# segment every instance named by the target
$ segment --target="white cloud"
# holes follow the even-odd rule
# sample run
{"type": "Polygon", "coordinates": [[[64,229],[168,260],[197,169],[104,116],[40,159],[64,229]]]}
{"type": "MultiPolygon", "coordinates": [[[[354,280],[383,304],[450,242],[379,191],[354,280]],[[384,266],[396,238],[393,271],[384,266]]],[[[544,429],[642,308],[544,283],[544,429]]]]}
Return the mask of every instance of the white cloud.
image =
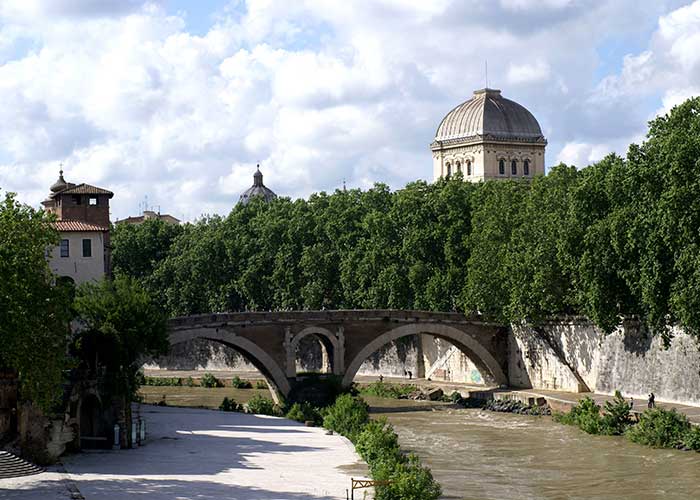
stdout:
{"type": "Polygon", "coordinates": [[[251,184],[256,162],[260,162],[266,184],[281,195],[298,196],[347,185],[367,187],[377,180],[398,187],[418,178],[430,178],[432,169],[428,145],[443,114],[483,85],[483,61],[488,58],[491,84],[533,111],[549,138],[548,157],[582,165],[602,156],[639,132],[649,114],[697,89],[697,14],[700,2],[671,13],[664,0],[638,10],[635,1],[506,0],[486,6],[461,1],[339,0],[248,0],[243,14],[234,11],[243,4],[234,3],[202,37],[187,32],[184,18],[166,12],[167,2],[75,0],[8,0],[0,3],[0,117],[7,126],[0,129],[0,187],[21,192],[21,198],[36,205],[56,178],[59,162],[64,162],[68,180],[91,182],[114,190],[113,217],[132,215],[146,195],[164,211],[191,218],[205,212],[226,213],[237,202],[239,193],[251,184]],[[594,74],[600,62],[596,45],[651,18],[650,33],[663,13],[648,49],[625,58],[621,72],[599,83],[594,74]],[[663,100],[639,105],[649,94],[662,89],[663,100]],[[593,96],[608,96],[598,105],[590,105],[593,96]]]}

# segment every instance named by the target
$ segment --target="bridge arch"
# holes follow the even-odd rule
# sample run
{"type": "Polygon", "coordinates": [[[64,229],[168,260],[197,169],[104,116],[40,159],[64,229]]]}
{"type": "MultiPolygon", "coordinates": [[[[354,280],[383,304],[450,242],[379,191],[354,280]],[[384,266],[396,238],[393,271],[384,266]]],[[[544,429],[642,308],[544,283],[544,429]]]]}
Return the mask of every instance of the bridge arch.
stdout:
{"type": "Polygon", "coordinates": [[[415,323],[397,327],[380,335],[367,344],[349,363],[343,378],[343,386],[349,386],[363,363],[371,355],[385,345],[402,337],[424,333],[448,340],[468,356],[480,371],[485,381],[500,385],[508,383],[507,379],[500,365],[490,352],[473,337],[467,333],[457,328],[448,325],[432,323],[415,323]]]}
{"type": "Polygon", "coordinates": [[[296,375],[295,360],[296,349],[303,338],[309,335],[315,335],[318,337],[331,360],[332,373],[338,375],[342,373],[342,361],[344,357],[343,346],[339,338],[332,332],[326,328],[318,326],[308,326],[297,333],[292,339],[289,347],[287,351],[287,377],[293,377],[296,375]]]}
{"type": "Polygon", "coordinates": [[[238,336],[234,333],[222,328],[209,328],[205,327],[182,330],[171,333],[170,338],[170,344],[173,345],[193,339],[200,338],[220,343],[233,348],[244,354],[249,361],[269,380],[274,384],[279,392],[285,396],[290,392],[291,388],[290,384],[282,369],[275,360],[260,347],[250,340],[246,338],[238,336]]]}

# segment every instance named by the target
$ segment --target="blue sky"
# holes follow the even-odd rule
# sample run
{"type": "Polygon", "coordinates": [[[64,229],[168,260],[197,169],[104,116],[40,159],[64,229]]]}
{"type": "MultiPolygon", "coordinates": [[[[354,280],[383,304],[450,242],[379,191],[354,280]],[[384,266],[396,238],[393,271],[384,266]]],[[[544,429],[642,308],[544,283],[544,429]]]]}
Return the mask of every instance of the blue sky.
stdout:
{"type": "Polygon", "coordinates": [[[251,181],[256,162],[261,164],[266,184],[280,194],[295,197],[340,187],[344,178],[349,186],[366,188],[381,181],[396,189],[415,179],[431,179],[432,167],[428,146],[443,115],[484,85],[484,59],[488,59],[490,84],[533,111],[548,138],[547,166],[563,161],[583,167],[611,152],[624,153],[630,142],[643,140],[647,120],[700,91],[700,0],[389,0],[237,0],[4,0],[0,4],[0,109],[5,126],[0,131],[0,189],[17,192],[21,200],[38,206],[63,163],[68,181],[93,183],[114,190],[113,219],[137,214],[147,196],[150,204],[190,221],[206,213],[227,214],[251,181]]]}

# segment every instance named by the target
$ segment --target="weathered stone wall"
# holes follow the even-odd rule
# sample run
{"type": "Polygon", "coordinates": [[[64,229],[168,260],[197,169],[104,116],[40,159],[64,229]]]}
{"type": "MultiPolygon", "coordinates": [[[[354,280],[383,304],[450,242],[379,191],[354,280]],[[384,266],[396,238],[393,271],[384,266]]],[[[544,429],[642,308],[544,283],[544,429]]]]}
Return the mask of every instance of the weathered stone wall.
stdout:
{"type": "Polygon", "coordinates": [[[509,378],[514,386],[572,391],[589,390],[609,394],[618,389],[626,396],[644,399],[652,391],[658,399],[683,404],[700,404],[700,345],[697,339],[678,329],[674,330],[674,335],[669,345],[664,347],[662,336],[654,336],[635,323],[628,323],[610,335],[606,335],[588,321],[576,318],[549,323],[538,329],[517,326],[513,327],[509,363],[509,378]]]}

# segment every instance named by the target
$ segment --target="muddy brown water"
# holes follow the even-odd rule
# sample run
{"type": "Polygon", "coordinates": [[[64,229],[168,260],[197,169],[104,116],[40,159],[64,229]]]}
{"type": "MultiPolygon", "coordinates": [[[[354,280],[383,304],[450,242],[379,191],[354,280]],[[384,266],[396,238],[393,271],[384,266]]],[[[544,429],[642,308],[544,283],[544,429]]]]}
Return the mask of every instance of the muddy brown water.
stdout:
{"type": "Polygon", "coordinates": [[[443,486],[443,499],[494,500],[519,499],[525,500],[556,499],[605,500],[700,499],[700,453],[653,449],[634,444],[621,437],[590,436],[577,429],[555,423],[548,417],[533,417],[457,408],[445,405],[409,401],[366,398],[373,408],[373,418],[384,414],[394,426],[404,450],[415,452],[432,470],[434,476],[443,486]]]}

